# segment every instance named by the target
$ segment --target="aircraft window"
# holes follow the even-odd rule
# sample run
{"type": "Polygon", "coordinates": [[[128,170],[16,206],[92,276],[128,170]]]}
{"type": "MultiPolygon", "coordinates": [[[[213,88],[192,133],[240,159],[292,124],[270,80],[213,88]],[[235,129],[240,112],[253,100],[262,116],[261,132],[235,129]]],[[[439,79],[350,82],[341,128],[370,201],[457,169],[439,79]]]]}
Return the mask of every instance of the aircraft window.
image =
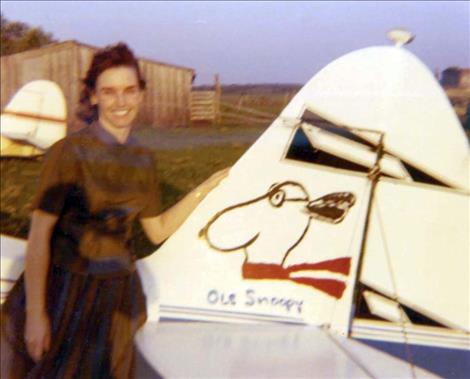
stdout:
{"type": "Polygon", "coordinates": [[[401,304],[401,306],[412,323],[416,325],[436,326],[443,327],[447,327],[435,321],[418,312],[415,311],[410,308],[406,307],[405,305],[401,304]]]}
{"type": "Polygon", "coordinates": [[[313,147],[302,129],[299,127],[296,131],[285,158],[299,161],[318,164],[331,167],[366,173],[370,170],[368,168],[333,155],[320,150],[313,147]]]}
{"type": "MultiPolygon", "coordinates": [[[[375,320],[383,320],[382,318],[375,315],[371,313],[369,309],[363,296],[364,291],[369,291],[377,294],[383,297],[387,297],[386,296],[361,283],[358,283],[358,290],[361,294],[356,305],[355,314],[355,318],[375,320]]],[[[401,307],[411,322],[415,325],[434,326],[447,328],[446,326],[414,310],[400,303],[401,307]]]]}
{"type": "Polygon", "coordinates": [[[368,146],[370,147],[374,147],[371,143],[364,139],[354,134],[348,130],[344,128],[342,128],[319,116],[310,111],[306,110],[302,116],[302,121],[306,122],[331,133],[368,146]]]}
{"type": "Polygon", "coordinates": [[[435,185],[451,188],[451,187],[444,183],[432,177],[418,169],[403,161],[401,161],[410,175],[414,182],[416,182],[435,185]]]}
{"type": "MultiPolygon", "coordinates": [[[[352,133],[346,129],[338,126],[310,111],[306,110],[302,116],[302,120],[328,132],[368,146],[374,148],[372,144],[366,140],[352,133]]],[[[451,187],[436,179],[407,163],[403,161],[400,161],[406,169],[413,180],[415,182],[428,184],[442,186],[449,188],[451,187]]],[[[362,167],[356,164],[360,169],[351,168],[356,171],[366,172],[368,170],[362,171],[362,167]]],[[[316,161],[313,163],[322,163],[316,161]]],[[[338,167],[342,169],[346,167],[338,167]]],[[[355,164],[351,163],[349,164],[353,165],[355,164]]],[[[339,159],[341,158],[333,157],[339,159]]]]}

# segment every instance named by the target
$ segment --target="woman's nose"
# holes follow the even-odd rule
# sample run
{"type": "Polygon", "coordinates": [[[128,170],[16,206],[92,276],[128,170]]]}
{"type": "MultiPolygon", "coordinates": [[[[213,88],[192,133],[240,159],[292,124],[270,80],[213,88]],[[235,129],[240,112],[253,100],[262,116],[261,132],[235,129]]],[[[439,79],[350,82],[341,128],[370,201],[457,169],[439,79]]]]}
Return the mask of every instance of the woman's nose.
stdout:
{"type": "Polygon", "coordinates": [[[116,102],[118,106],[122,106],[126,105],[126,97],[124,93],[118,93],[117,95],[116,102]]]}

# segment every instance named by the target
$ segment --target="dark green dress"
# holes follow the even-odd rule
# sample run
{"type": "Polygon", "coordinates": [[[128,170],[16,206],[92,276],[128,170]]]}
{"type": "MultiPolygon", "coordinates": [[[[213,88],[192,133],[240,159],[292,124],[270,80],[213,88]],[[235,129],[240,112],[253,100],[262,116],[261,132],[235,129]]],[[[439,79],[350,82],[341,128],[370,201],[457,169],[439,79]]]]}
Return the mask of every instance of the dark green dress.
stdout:
{"type": "Polygon", "coordinates": [[[23,340],[25,319],[25,291],[23,275],[18,280],[2,307],[2,357],[8,357],[12,370],[6,374],[2,367],[2,377],[9,378],[133,378],[133,359],[134,355],[133,336],[146,319],[146,304],[140,279],[135,267],[136,258],[131,249],[131,232],[134,219],[155,216],[160,213],[160,196],[153,152],[139,145],[131,136],[125,144],[119,144],[100,124],[96,123],[54,144],[48,152],[32,207],[59,216],[51,242],[51,264],[48,277],[47,306],[51,323],[52,347],[40,362],[34,363],[29,357],[23,340]]]}

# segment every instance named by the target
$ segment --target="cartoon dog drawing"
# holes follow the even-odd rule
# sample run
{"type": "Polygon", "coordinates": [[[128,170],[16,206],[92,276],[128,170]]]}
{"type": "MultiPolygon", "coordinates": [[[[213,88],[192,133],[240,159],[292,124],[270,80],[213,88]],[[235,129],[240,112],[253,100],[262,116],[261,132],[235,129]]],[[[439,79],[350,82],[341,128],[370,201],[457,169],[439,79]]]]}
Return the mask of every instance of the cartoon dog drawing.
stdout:
{"type": "Polygon", "coordinates": [[[305,236],[313,219],[336,224],[341,222],[355,202],[355,194],[348,192],[335,192],[311,201],[308,193],[302,185],[293,181],[287,181],[272,185],[266,193],[249,201],[230,206],[215,214],[198,234],[205,239],[210,247],[221,252],[244,251],[245,259],[242,268],[242,274],[244,279],[271,279],[288,280],[320,290],[336,298],[340,298],[345,288],[345,281],[324,278],[296,277],[292,274],[300,271],[313,270],[320,270],[349,275],[351,257],[344,257],[316,263],[304,263],[291,266],[286,265],[287,258],[305,236]]]}

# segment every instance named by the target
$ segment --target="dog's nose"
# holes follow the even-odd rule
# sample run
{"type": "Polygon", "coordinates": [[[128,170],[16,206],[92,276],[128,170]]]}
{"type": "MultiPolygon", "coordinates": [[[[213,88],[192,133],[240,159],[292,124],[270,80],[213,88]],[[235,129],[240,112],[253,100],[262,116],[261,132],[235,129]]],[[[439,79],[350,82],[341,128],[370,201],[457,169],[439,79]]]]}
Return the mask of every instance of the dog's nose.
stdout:
{"type": "Polygon", "coordinates": [[[317,202],[318,201],[314,200],[309,202],[306,206],[308,213],[314,218],[326,221],[335,222],[340,219],[341,219],[345,211],[336,207],[332,204],[325,204],[319,207],[317,202]]]}
{"type": "Polygon", "coordinates": [[[347,212],[355,203],[355,194],[348,192],[339,192],[327,195],[309,202],[306,206],[306,208],[311,217],[324,221],[335,223],[341,222],[344,218],[347,212]]]}

